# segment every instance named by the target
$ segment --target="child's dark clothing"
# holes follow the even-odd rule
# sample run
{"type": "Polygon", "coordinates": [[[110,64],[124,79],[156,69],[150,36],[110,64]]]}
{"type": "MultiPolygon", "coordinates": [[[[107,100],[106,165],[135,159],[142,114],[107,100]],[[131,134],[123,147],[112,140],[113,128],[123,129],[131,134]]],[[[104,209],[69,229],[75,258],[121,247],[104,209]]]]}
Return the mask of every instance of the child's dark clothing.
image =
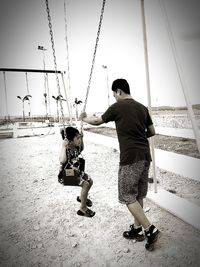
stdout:
{"type": "Polygon", "coordinates": [[[78,156],[81,154],[81,148],[77,147],[69,147],[67,148],[66,149],[66,156],[67,160],[66,163],[62,164],[61,167],[60,171],[58,175],[58,181],[64,185],[68,185],[81,186],[84,180],[89,180],[89,179],[88,175],[84,172],[85,168],[85,160],[81,157],[78,156]],[[69,172],[71,172],[75,174],[70,175],[69,172]]]}

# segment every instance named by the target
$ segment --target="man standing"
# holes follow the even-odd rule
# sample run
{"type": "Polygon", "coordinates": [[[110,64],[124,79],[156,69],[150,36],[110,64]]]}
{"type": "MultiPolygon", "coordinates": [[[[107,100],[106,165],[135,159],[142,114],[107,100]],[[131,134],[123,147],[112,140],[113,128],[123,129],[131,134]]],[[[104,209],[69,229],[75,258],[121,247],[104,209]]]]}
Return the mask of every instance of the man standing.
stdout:
{"type": "Polygon", "coordinates": [[[128,239],[135,239],[138,241],[143,241],[147,237],[146,249],[150,251],[154,249],[154,245],[160,235],[160,231],[152,224],[150,223],[143,210],[143,200],[146,196],[148,188],[148,175],[151,158],[148,138],[155,135],[155,130],[147,108],[143,105],[132,98],[130,94],[130,90],[128,82],[124,79],[118,79],[113,82],[112,87],[113,95],[117,102],[110,106],[102,116],[98,117],[87,117],[86,113],[80,114],[80,119],[89,124],[94,125],[99,125],[110,121],[114,121],[116,125],[116,129],[119,143],[120,153],[120,163],[118,175],[118,194],[119,202],[126,205],[128,209],[134,218],[134,224],[130,225],[130,230],[123,233],[123,236],[128,239]],[[142,227],[143,227],[145,234],[143,234],[142,227]]]}

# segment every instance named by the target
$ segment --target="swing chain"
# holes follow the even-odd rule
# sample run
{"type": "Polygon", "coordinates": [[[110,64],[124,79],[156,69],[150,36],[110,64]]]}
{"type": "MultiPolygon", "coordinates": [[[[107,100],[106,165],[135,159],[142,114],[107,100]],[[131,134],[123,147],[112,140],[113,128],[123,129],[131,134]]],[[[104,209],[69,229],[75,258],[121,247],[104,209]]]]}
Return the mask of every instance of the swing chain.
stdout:
{"type": "MultiPolygon", "coordinates": [[[[57,62],[56,57],[55,47],[53,33],[52,25],[51,20],[49,5],[48,0],[45,0],[46,4],[46,7],[48,22],[49,29],[51,40],[52,49],[53,53],[54,65],[56,77],[57,87],[58,91],[58,95],[61,95],[61,93],[59,81],[57,66],[57,62]]],[[[60,102],[60,106],[62,118],[64,128],[65,128],[64,123],[64,113],[62,104],[62,100],[58,101],[60,102]]]]}
{"type": "Polygon", "coordinates": [[[100,32],[102,24],[104,11],[106,0],[103,0],[101,12],[99,24],[97,34],[96,40],[95,47],[93,55],[92,64],[89,77],[87,89],[86,94],[83,110],[83,112],[85,112],[87,101],[89,93],[90,86],[93,72],[95,61],[97,50],[99,40],[100,32]]]}

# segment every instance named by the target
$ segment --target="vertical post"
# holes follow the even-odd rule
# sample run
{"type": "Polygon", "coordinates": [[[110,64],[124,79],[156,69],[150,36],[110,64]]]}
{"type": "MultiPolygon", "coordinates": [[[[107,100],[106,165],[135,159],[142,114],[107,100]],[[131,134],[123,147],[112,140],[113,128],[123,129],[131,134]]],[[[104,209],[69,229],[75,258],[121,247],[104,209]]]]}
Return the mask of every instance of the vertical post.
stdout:
{"type": "Polygon", "coordinates": [[[71,106],[67,109],[71,110],[69,112],[71,113],[70,118],[70,123],[72,126],[72,108],[71,93],[71,89],[70,72],[69,55],[68,39],[67,30],[68,32],[67,25],[67,12],[66,1],[64,0],[64,12],[65,28],[65,36],[66,46],[66,50],[67,56],[66,54],[67,64],[67,79],[68,83],[67,83],[69,98],[69,106],[71,106]]]}
{"type": "Polygon", "coordinates": [[[50,98],[49,87],[48,74],[47,72],[46,74],[46,78],[47,92],[48,102],[49,112],[48,113],[50,117],[51,115],[51,111],[50,98]]]}
{"type": "Polygon", "coordinates": [[[108,100],[108,108],[110,105],[110,101],[109,88],[109,83],[108,70],[108,66],[106,70],[107,76],[107,86],[108,100]]]}
{"type": "MultiPolygon", "coordinates": [[[[46,90],[47,92],[46,87],[46,76],[44,72],[44,87],[45,91],[44,95],[45,99],[45,103],[46,117],[47,121],[48,119],[48,114],[47,99],[47,94],[46,90]]],[[[46,49],[43,47],[42,51],[43,57],[43,69],[44,71],[46,67],[45,64],[45,53],[46,49]]]]}
{"type": "Polygon", "coordinates": [[[23,120],[25,123],[25,113],[24,104],[24,100],[22,100],[23,112],[23,120]]]}
{"type": "Polygon", "coordinates": [[[191,121],[192,125],[198,148],[198,149],[200,153],[200,138],[199,129],[198,129],[193,110],[190,100],[190,99],[187,86],[185,81],[182,68],[181,69],[180,59],[179,59],[175,43],[172,31],[170,25],[166,10],[165,9],[164,2],[160,0],[160,6],[164,16],[167,30],[171,46],[175,62],[179,77],[182,89],[186,103],[191,121]]]}
{"type": "MultiPolygon", "coordinates": [[[[45,93],[44,91],[45,102],[46,118],[47,120],[48,118],[48,105],[49,103],[47,105],[47,91],[46,89],[47,85],[46,87],[47,82],[46,78],[47,78],[44,72],[44,89],[45,93]]],[[[43,70],[45,71],[46,68],[45,63],[45,52],[47,49],[42,46],[38,46],[38,50],[41,50],[42,51],[43,65],[43,70]]]]}
{"type": "Polygon", "coordinates": [[[103,68],[106,69],[106,76],[107,82],[106,80],[107,84],[107,90],[108,104],[108,108],[110,105],[110,101],[109,88],[109,80],[108,71],[108,67],[106,65],[102,65],[103,68]]]}
{"type": "Polygon", "coordinates": [[[59,99],[56,100],[57,110],[57,116],[58,124],[60,122],[59,117],[59,112],[58,103],[59,99]]]}
{"type": "Polygon", "coordinates": [[[71,107],[70,102],[71,104],[71,100],[72,99],[68,98],[66,91],[66,89],[64,79],[63,73],[61,73],[63,85],[64,90],[65,94],[66,101],[69,114],[70,120],[70,125],[72,125],[72,120],[71,107]]]}
{"type": "Polygon", "coordinates": [[[8,111],[8,103],[7,92],[6,81],[6,77],[5,72],[3,72],[4,82],[5,97],[6,103],[6,115],[7,113],[6,117],[7,129],[8,127],[8,120],[9,116],[8,111]]]}
{"type": "MultiPolygon", "coordinates": [[[[142,19],[143,35],[144,49],[145,63],[146,81],[147,90],[148,104],[149,112],[152,117],[151,100],[151,93],[150,86],[149,69],[148,52],[147,41],[146,24],[145,19],[145,15],[144,0],[141,0],[141,5],[142,19]]],[[[154,190],[156,194],[157,192],[157,181],[156,176],[155,161],[154,142],[154,137],[151,137],[150,140],[151,150],[152,158],[153,172],[154,190]]]]}
{"type": "MultiPolygon", "coordinates": [[[[29,95],[29,88],[28,79],[27,72],[25,73],[26,79],[26,83],[27,91],[27,95],[29,95]]],[[[28,98],[29,112],[29,119],[31,115],[31,110],[30,101],[28,98]]]]}

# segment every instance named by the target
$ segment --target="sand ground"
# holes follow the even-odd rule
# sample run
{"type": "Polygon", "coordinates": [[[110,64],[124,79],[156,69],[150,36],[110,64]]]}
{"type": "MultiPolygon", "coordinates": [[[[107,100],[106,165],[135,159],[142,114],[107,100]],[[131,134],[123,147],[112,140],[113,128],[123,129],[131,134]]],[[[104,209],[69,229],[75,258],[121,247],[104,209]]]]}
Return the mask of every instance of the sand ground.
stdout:
{"type": "MultiPolygon", "coordinates": [[[[94,267],[113,266],[126,267],[143,266],[147,267],[151,266],[174,267],[199,266],[200,262],[199,248],[200,244],[200,232],[169,213],[161,209],[147,199],[144,206],[151,208],[147,213],[149,218],[163,233],[155,251],[151,252],[146,251],[144,247],[146,241],[140,242],[129,241],[123,238],[122,234],[133,221],[126,207],[118,203],[117,192],[118,151],[88,142],[85,143],[84,156],[86,160],[86,171],[92,176],[94,183],[90,193],[96,215],[92,218],[84,218],[75,214],[79,207],[76,197],[81,192],[79,187],[64,187],[57,182],[57,176],[59,165],[58,156],[61,143],[60,135],[55,134],[42,137],[36,137],[0,140],[0,165],[1,173],[0,196],[0,266],[4,267],[9,266],[17,267],[38,266],[67,267],[75,266],[94,267]]],[[[169,174],[157,169],[161,185],[169,174]]],[[[189,192],[190,188],[186,183],[185,192],[194,196],[195,192],[189,192]]],[[[196,184],[197,191],[200,185],[196,184]]],[[[185,177],[180,177],[183,181],[185,177]]],[[[179,184],[176,185],[178,191],[179,184]]]]}

